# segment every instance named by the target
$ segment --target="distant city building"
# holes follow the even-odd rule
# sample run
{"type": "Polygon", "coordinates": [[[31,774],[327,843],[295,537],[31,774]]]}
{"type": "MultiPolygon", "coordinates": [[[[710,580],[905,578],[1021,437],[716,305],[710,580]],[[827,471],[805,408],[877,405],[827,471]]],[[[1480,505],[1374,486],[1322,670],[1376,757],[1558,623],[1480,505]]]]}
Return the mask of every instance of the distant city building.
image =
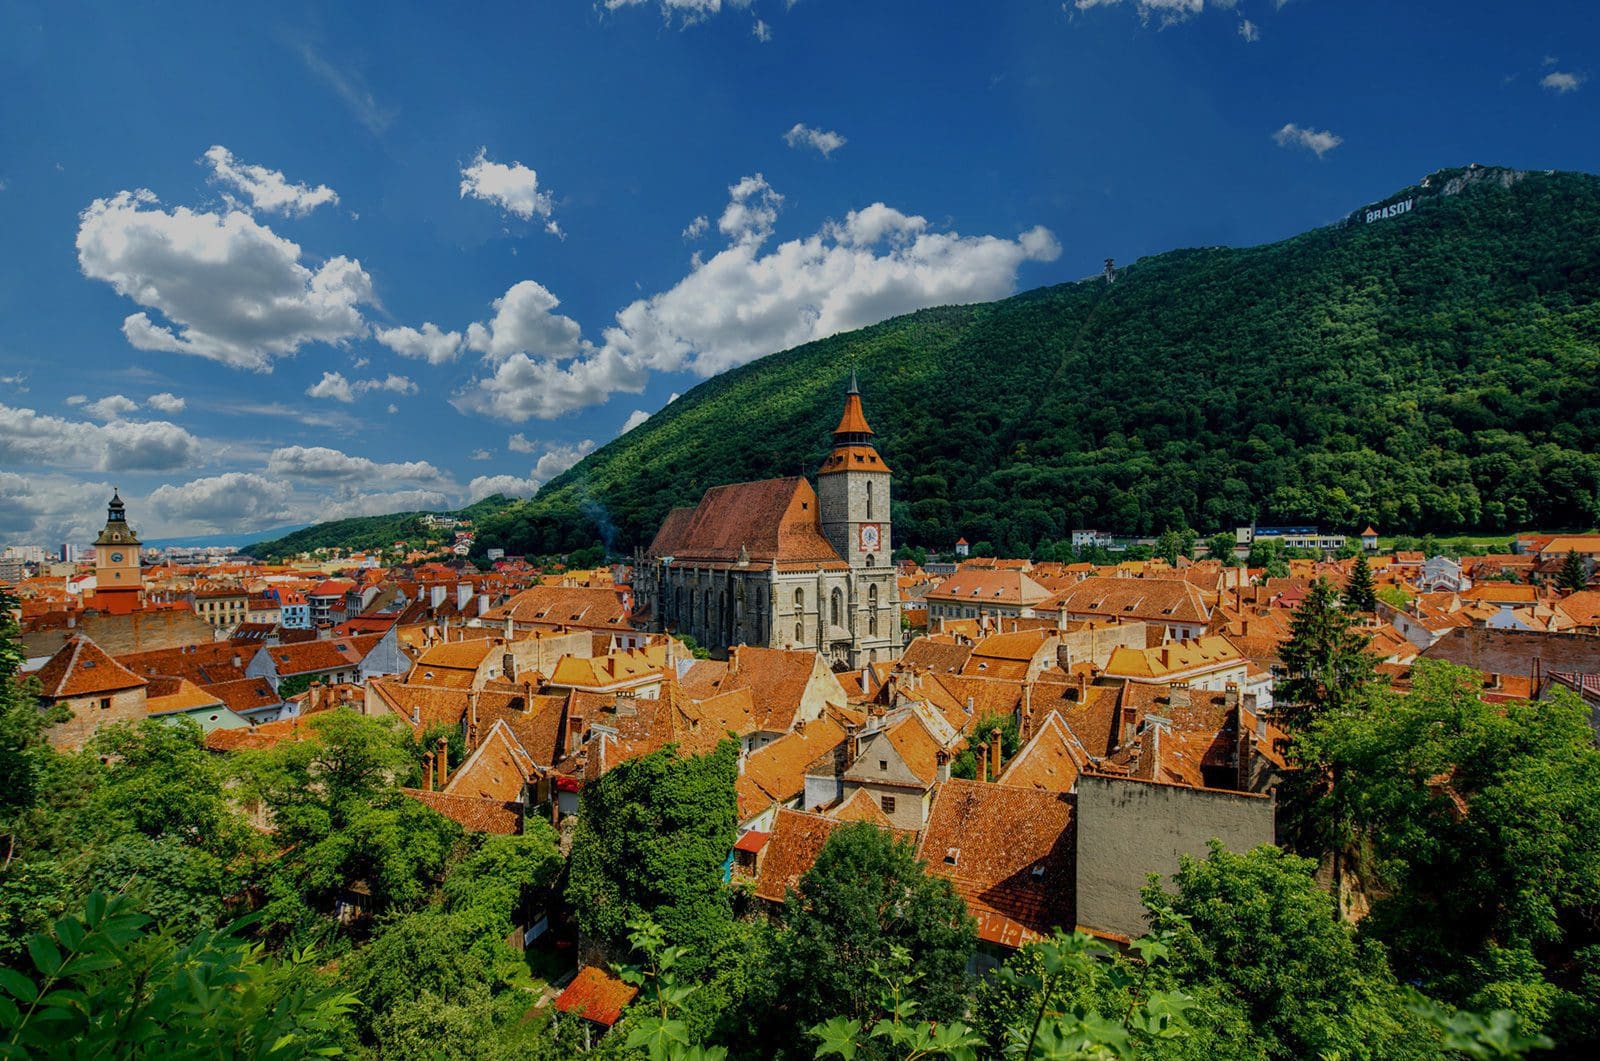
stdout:
{"type": "Polygon", "coordinates": [[[970,553],[970,545],[966,539],[962,536],[955,544],[954,552],[961,557],[967,557],[970,553]]]}
{"type": "Polygon", "coordinates": [[[1336,551],[1343,548],[1347,537],[1341,534],[1325,534],[1314,526],[1246,526],[1236,528],[1235,537],[1238,545],[1249,546],[1258,541],[1277,540],[1288,548],[1329,551],[1336,551]]]}
{"type": "Polygon", "coordinates": [[[1079,529],[1071,532],[1071,542],[1074,548],[1094,547],[1109,548],[1115,543],[1112,536],[1094,529],[1079,529]]]}

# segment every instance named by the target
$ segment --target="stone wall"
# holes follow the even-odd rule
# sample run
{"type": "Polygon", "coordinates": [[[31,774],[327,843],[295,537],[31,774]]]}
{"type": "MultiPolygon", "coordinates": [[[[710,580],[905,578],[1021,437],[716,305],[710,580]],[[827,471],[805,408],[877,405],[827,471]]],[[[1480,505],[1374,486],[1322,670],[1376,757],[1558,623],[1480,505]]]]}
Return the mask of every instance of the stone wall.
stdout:
{"type": "Polygon", "coordinates": [[[147,698],[145,688],[141,686],[135,689],[120,691],[104,696],[80,697],[60,702],[73,713],[70,719],[51,728],[48,733],[51,742],[56,748],[74,750],[81,748],[99,727],[119,722],[137,722],[145,718],[147,698]],[[103,700],[109,700],[109,706],[102,706],[103,700]]]}
{"type": "Polygon", "coordinates": [[[1084,927],[1136,938],[1148,929],[1139,892],[1152,872],[1166,879],[1178,870],[1181,855],[1204,857],[1210,840],[1219,839],[1228,850],[1243,851],[1275,841],[1275,803],[1270,797],[1226,791],[1198,789],[1139,780],[1081,775],[1077,786],[1077,922],[1084,927]]]}
{"type": "Polygon", "coordinates": [[[73,627],[62,627],[25,633],[22,638],[27,657],[51,657],[72,635],[81,635],[92,640],[108,654],[117,655],[209,643],[219,638],[219,634],[191,612],[164,609],[123,615],[79,614],[73,627]]]}

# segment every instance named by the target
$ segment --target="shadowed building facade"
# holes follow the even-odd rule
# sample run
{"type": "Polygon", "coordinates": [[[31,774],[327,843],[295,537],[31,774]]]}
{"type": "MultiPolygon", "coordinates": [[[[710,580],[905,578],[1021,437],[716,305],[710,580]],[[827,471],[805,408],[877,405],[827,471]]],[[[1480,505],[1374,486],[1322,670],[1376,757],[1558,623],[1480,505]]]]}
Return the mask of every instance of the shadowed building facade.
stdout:
{"type": "Polygon", "coordinates": [[[820,652],[839,668],[898,658],[902,647],[895,570],[891,560],[890,471],[875,448],[853,373],[832,449],[818,471],[816,488],[802,476],[714,487],[706,492],[697,506],[670,511],[649,547],[637,554],[634,574],[635,610],[654,630],[685,634],[720,655],[739,644],[820,652]]]}

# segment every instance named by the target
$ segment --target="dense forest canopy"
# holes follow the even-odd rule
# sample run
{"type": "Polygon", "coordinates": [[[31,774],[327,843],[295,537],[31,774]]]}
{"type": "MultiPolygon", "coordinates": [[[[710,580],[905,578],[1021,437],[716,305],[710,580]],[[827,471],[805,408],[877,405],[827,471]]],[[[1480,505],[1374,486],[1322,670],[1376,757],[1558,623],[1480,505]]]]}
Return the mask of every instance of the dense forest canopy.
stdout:
{"type": "Polygon", "coordinates": [[[1260,248],[1197,248],[1153,256],[1104,278],[1037,290],[994,303],[926,310],[776,354],[708,380],[547,485],[538,496],[482,521],[477,546],[548,554],[603,540],[619,550],[648,540],[666,511],[721,483],[814,472],[827,447],[849,368],[856,366],[880,448],[896,475],[894,515],[899,542],[945,548],[960,535],[1018,553],[1059,541],[1079,526],[1146,535],[1185,525],[1207,531],[1244,522],[1309,521],[1350,531],[1370,521],[1389,533],[1594,525],[1600,512],[1600,176],[1475,168],[1442,172],[1373,206],[1413,197],[1412,211],[1368,223],[1360,210],[1343,222],[1260,248]]]}
{"type": "MultiPolygon", "coordinates": [[[[387,515],[355,517],[320,523],[292,532],[280,538],[246,545],[241,551],[260,560],[273,561],[322,548],[339,548],[347,550],[376,550],[389,547],[400,541],[406,541],[419,550],[427,539],[452,540],[452,532],[441,528],[428,528],[421,522],[425,512],[406,512],[387,515]]],[[[512,500],[496,493],[454,513],[436,513],[477,521],[498,512],[512,504],[512,500]]]]}

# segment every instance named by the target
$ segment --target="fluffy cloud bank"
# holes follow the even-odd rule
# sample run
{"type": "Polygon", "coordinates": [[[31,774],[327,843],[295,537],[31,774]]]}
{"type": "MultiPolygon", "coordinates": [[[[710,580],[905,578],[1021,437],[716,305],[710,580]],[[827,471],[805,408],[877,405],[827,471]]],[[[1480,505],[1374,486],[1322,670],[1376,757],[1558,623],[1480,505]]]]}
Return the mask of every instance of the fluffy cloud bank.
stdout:
{"type": "Polygon", "coordinates": [[[479,476],[470,481],[467,489],[469,502],[474,502],[497,493],[515,497],[530,497],[546,482],[572,467],[596,446],[592,440],[586,439],[574,444],[557,444],[550,446],[538,460],[527,478],[510,475],[479,476]]]}
{"type": "Polygon", "coordinates": [[[302,262],[302,249],[239,209],[214,212],[162,208],[154,193],[142,189],[95,200],[81,213],[76,245],[80,268],[86,277],[106,282],[120,294],[164,318],[165,324],[140,311],[125,318],[122,332],[136,348],[201,356],[240,368],[269,371],[275,358],[290,355],[309,342],[337,343],[366,333],[366,324],[359,307],[374,302],[372,280],[356,260],[337,255],[313,269],[302,262]]]}
{"type": "Polygon", "coordinates": [[[180,485],[160,485],[149,496],[148,503],[155,514],[171,521],[216,532],[241,530],[287,520],[291,514],[289,503],[292,492],[289,483],[252,473],[231,472],[220,475],[195,479],[180,485]]]}
{"type": "Polygon", "coordinates": [[[928,306],[993,300],[1013,292],[1023,262],[1055,260],[1062,248],[1048,228],[1035,227],[1012,239],[937,231],[928,220],[876,202],[811,235],[767,248],[783,199],[759,173],[734,184],[718,226],[730,243],[670,289],[624,307],[596,345],[581,340],[576,322],[554,313],[558,300],[541,286],[528,280],[497,301],[495,322],[468,330],[468,345],[483,352],[491,371],[460,390],[452,400],[459,410],[511,421],[554,417],[601,402],[617,391],[639,393],[652,371],[688,371],[707,377],[769,353],[928,306]]]}
{"type": "Polygon", "coordinates": [[[34,465],[51,468],[76,468],[104,472],[167,471],[195,464],[204,456],[200,440],[178,425],[163,421],[98,424],[44,415],[30,409],[0,405],[0,466],[13,467],[34,465]]]}
{"type": "Polygon", "coordinates": [[[385,392],[402,395],[416,394],[419,389],[416,383],[407,377],[393,374],[381,379],[367,379],[351,381],[337,371],[325,371],[321,379],[306,390],[307,396],[332,399],[345,403],[352,403],[357,396],[371,392],[385,392]]]}
{"type": "Polygon", "coordinates": [[[267,475],[316,482],[370,482],[377,480],[392,483],[408,483],[449,485],[449,478],[431,463],[424,461],[380,463],[364,457],[351,456],[335,449],[320,446],[306,447],[297,445],[275,449],[269,456],[266,468],[267,475]]]}

